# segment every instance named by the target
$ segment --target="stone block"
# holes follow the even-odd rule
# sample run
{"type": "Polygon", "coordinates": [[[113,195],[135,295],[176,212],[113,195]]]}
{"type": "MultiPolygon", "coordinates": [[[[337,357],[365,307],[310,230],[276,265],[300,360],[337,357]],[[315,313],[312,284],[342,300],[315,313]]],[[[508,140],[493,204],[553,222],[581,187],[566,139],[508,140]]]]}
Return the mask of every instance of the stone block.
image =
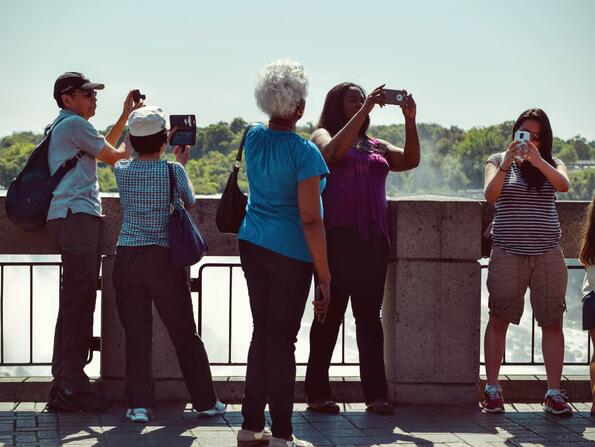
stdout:
{"type": "Polygon", "coordinates": [[[397,223],[393,228],[396,233],[394,246],[396,258],[422,259],[477,260],[481,255],[481,206],[479,202],[473,200],[430,197],[423,196],[412,199],[398,199],[391,203],[391,222],[397,223]]]}
{"type": "Polygon", "coordinates": [[[124,331],[118,316],[115,298],[115,290],[112,279],[113,267],[115,259],[114,255],[104,256],[102,262],[102,292],[101,297],[102,301],[101,312],[102,325],[101,326],[101,350],[100,373],[103,378],[121,378],[125,376],[125,336],[124,331]]]}
{"type": "Polygon", "coordinates": [[[461,384],[412,383],[406,383],[389,381],[389,400],[395,404],[449,405],[467,405],[477,407],[479,402],[477,390],[477,385],[473,383],[461,384]]]}
{"type": "Polygon", "coordinates": [[[394,281],[394,286],[387,283],[387,289],[394,287],[394,302],[390,303],[391,296],[385,296],[385,305],[383,309],[383,322],[386,332],[386,342],[385,355],[388,377],[395,382],[476,383],[479,374],[480,288],[481,273],[479,262],[447,262],[398,260],[395,265],[395,276],[388,275],[389,281],[394,281]]]}
{"type": "Polygon", "coordinates": [[[561,227],[561,245],[566,258],[577,258],[579,253],[582,228],[583,223],[586,217],[587,209],[589,202],[583,201],[558,201],[556,204],[561,227]]]}

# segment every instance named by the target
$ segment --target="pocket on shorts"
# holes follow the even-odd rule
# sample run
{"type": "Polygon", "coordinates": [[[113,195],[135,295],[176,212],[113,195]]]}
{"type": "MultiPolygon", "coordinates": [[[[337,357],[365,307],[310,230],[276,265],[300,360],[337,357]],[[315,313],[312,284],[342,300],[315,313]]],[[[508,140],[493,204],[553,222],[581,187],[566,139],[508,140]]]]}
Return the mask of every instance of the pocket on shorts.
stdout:
{"type": "Polygon", "coordinates": [[[565,297],[566,293],[568,273],[564,256],[564,254],[559,246],[541,255],[536,260],[536,266],[531,279],[531,298],[535,317],[540,326],[551,324],[561,321],[566,308],[565,297]]]}
{"type": "Polygon", "coordinates": [[[524,290],[521,284],[520,271],[520,257],[506,252],[501,248],[494,246],[490,258],[488,269],[487,286],[489,295],[488,304],[490,312],[513,323],[517,324],[522,316],[524,304],[524,290]]]}

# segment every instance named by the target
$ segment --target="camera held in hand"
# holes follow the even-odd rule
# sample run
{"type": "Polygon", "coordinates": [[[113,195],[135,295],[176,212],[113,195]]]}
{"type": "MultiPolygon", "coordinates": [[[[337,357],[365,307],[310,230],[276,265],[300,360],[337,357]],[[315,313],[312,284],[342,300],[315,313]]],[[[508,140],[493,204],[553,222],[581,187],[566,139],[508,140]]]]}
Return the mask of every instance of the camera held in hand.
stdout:
{"type": "Polygon", "coordinates": [[[141,94],[140,90],[136,89],[132,91],[133,99],[134,103],[137,104],[142,100],[144,100],[146,99],[146,95],[145,94],[141,94]]]}
{"type": "Polygon", "coordinates": [[[385,104],[397,105],[401,106],[407,104],[410,100],[408,94],[406,90],[401,90],[383,89],[385,97],[385,104]]]}
{"type": "MultiPolygon", "coordinates": [[[[520,144],[516,147],[518,147],[518,151],[526,149],[527,145],[527,144],[531,139],[531,133],[527,131],[523,131],[519,130],[515,132],[514,136],[514,140],[519,142],[520,144]]],[[[524,160],[523,156],[518,154],[514,156],[515,160],[519,161],[523,161],[524,160]]]]}

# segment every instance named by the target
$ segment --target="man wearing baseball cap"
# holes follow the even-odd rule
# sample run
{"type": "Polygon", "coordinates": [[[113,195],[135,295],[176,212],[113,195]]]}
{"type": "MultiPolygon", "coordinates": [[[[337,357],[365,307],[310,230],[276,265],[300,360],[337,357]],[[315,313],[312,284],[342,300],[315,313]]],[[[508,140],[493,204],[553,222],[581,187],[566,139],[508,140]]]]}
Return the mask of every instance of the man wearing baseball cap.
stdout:
{"type": "Polygon", "coordinates": [[[97,160],[113,165],[118,160],[129,157],[130,148],[125,145],[115,148],[130,113],[143,105],[134,103],[132,91],[125,98],[122,114],[106,136],[102,136],[88,120],[95,115],[97,103],[97,91],[104,88],[103,84],[92,82],[80,72],[66,72],[55,80],[53,96],[61,110],[52,124],[53,130],[48,151],[50,172],[54,173],[61,164],[75,156],[79,161],[64,177],[54,191],[47,218],[48,234],[61,253],[63,269],[58,315],[55,331],[52,364],[53,383],[48,402],[49,409],[61,411],[104,411],[112,404],[104,394],[97,392],[92,388],[84,370],[92,338],[93,320],[100,263],[100,223],[102,214],[97,175],[97,160]]]}

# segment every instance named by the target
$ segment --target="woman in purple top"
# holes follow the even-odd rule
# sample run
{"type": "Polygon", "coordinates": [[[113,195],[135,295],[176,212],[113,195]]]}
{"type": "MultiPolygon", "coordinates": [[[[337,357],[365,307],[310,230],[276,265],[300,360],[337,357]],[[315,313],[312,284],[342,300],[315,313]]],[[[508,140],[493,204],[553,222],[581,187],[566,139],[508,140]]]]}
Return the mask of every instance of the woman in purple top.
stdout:
{"type": "Polygon", "coordinates": [[[420,148],[415,119],[417,106],[410,94],[401,108],[405,119],[405,149],[397,148],[389,142],[369,137],[367,131],[370,121],[369,114],[376,105],[384,106],[384,86],[379,86],[367,97],[361,87],[352,83],[342,83],[332,88],[327,95],[319,123],[311,139],[319,148],[330,169],[326,190],[323,194],[325,224],[329,265],[333,281],[331,285],[331,301],[325,322],[313,321],[310,334],[310,353],[306,377],[306,390],[309,410],[327,413],[339,413],[339,406],[332,401],[328,372],[339,329],[350,297],[356,324],[356,334],[360,360],[360,376],[368,411],[380,414],[392,414],[394,408],[386,399],[387,390],[383,354],[383,332],[380,317],[389,252],[387,207],[385,183],[389,171],[404,171],[417,167],[420,160],[420,148]]]}

